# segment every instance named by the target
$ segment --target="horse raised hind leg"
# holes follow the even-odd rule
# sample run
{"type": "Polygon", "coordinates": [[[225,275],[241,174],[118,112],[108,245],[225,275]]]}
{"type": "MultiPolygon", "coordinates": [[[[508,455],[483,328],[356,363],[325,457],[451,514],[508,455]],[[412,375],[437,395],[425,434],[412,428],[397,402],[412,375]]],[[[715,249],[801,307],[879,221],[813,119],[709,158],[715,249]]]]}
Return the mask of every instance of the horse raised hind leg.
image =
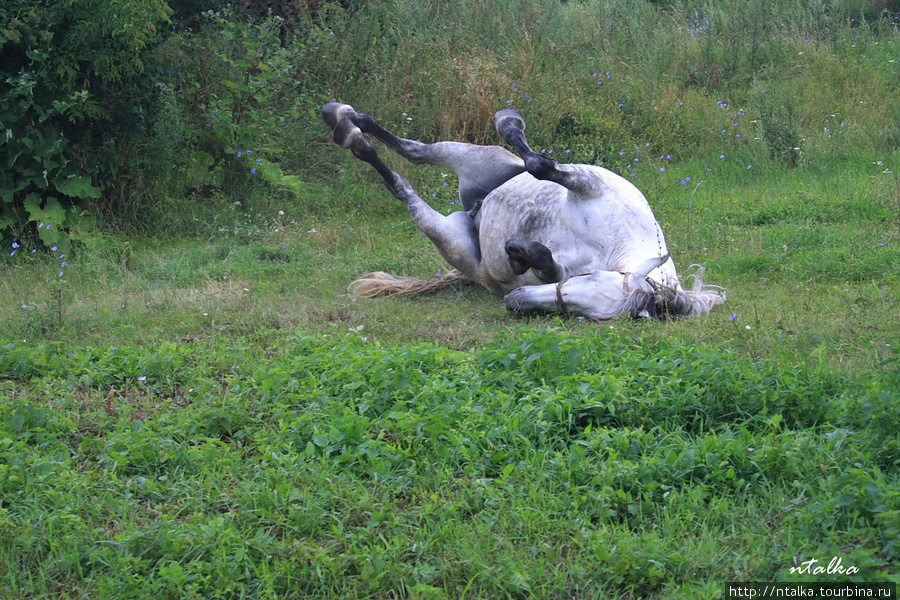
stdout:
{"type": "Polygon", "coordinates": [[[458,211],[446,216],[436,211],[417,195],[408,181],[385,165],[374,148],[365,138],[362,131],[348,118],[343,118],[335,124],[333,135],[334,141],[342,147],[351,151],[355,157],[371,165],[381,176],[385,186],[392,194],[406,205],[412,218],[421,231],[429,237],[445,260],[458,269],[465,275],[476,280],[481,281],[481,255],[476,224],[464,211],[458,211]]]}
{"type": "Polygon", "coordinates": [[[343,118],[348,120],[365,134],[370,134],[401,156],[416,164],[427,163],[445,167],[453,171],[459,177],[459,197],[465,210],[471,218],[476,218],[485,197],[492,191],[510,179],[526,170],[521,159],[500,146],[482,146],[459,142],[442,141],[430,144],[398,137],[378,123],[371,115],[359,113],[350,105],[333,102],[326,105],[322,111],[323,119],[333,130],[343,118]]]}

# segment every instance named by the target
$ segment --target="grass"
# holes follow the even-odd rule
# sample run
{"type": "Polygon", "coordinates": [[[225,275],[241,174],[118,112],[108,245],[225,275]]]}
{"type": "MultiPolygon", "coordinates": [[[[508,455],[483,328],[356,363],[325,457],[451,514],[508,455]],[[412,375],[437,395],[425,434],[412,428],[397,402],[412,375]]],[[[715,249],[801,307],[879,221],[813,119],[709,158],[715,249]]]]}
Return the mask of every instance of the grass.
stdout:
{"type": "MultiPolygon", "coordinates": [[[[0,320],[8,338],[36,341],[67,338],[106,340],[112,327],[130,325],[161,336],[202,334],[203,329],[300,328],[318,334],[362,326],[368,336],[388,343],[423,340],[465,351],[491,341],[496,331],[518,326],[523,320],[505,312],[502,301],[477,287],[465,287],[422,298],[381,301],[356,300],[346,295],[347,283],[373,269],[425,277],[448,268],[406,215],[405,209],[363,171],[351,171],[343,192],[323,186],[314,193],[319,198],[333,197],[332,205],[318,211],[288,204],[264,214],[234,215],[232,221],[211,223],[202,241],[128,240],[100,234],[70,256],[62,278],[56,262],[22,251],[4,261],[0,293],[11,300],[0,305],[0,320]]],[[[592,324],[571,319],[534,318],[538,327],[553,323],[579,334],[620,327],[662,339],[680,336],[717,344],[745,358],[774,360],[786,364],[808,362],[861,375],[873,371],[897,341],[897,299],[893,292],[900,269],[900,190],[885,169],[897,170],[900,159],[895,152],[876,166],[870,157],[860,157],[839,171],[784,171],[759,164],[754,171],[717,159],[670,164],[663,173],[650,159],[635,180],[651,199],[681,273],[688,274],[693,263],[705,265],[707,281],[725,287],[730,298],[725,308],[704,319],[664,323],[592,324]]],[[[447,213],[457,208],[440,169],[406,169],[418,189],[447,213]]]]}
{"type": "Polygon", "coordinates": [[[477,351],[461,352],[421,343],[381,346],[355,331],[321,335],[265,329],[142,345],[138,330],[120,326],[109,343],[5,347],[0,359],[4,371],[3,480],[4,580],[11,597],[188,597],[561,597],[717,597],[728,580],[786,579],[799,558],[842,556],[845,564],[860,566],[859,581],[885,580],[895,573],[897,439],[894,426],[877,410],[896,412],[896,399],[883,397],[897,377],[866,386],[826,372],[756,365],[710,347],[675,340],[663,342],[620,330],[593,337],[519,327],[477,351]],[[877,412],[859,415],[859,401],[877,412]]]}

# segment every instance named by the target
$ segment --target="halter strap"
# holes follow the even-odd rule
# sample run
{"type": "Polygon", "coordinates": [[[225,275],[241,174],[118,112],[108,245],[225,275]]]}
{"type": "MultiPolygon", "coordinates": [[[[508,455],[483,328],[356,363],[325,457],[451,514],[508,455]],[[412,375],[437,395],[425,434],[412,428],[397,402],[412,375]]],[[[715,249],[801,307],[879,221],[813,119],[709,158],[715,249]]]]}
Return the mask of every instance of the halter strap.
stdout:
{"type": "MultiPolygon", "coordinates": [[[[592,273],[582,273],[580,274],[567,276],[558,282],[556,286],[556,299],[558,307],[560,313],[567,316],[569,312],[565,304],[562,294],[562,287],[570,278],[588,275],[592,273]]],[[[623,277],[623,292],[626,296],[630,291],[628,279],[632,272],[626,272],[618,271],[623,277]]],[[[644,278],[656,294],[659,293],[662,286],[648,277],[644,278]]]]}
{"type": "Polygon", "coordinates": [[[564,315],[568,315],[568,310],[563,300],[562,293],[562,288],[563,284],[569,280],[571,276],[567,276],[558,282],[556,288],[556,292],[557,304],[560,312],[564,315]]]}

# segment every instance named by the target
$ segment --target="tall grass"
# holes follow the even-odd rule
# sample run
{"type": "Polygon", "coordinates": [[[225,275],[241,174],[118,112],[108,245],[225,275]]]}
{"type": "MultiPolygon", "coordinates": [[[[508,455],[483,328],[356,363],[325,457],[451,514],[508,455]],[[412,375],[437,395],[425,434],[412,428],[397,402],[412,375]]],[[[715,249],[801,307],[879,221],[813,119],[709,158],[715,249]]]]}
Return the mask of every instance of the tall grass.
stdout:
{"type": "Polygon", "coordinates": [[[897,72],[897,16],[888,5],[880,12],[841,4],[827,9],[818,2],[770,2],[668,3],[663,7],[645,2],[483,2],[461,1],[435,3],[377,2],[359,12],[320,49],[334,77],[329,87],[334,95],[376,113],[388,123],[422,139],[467,139],[476,143],[496,140],[489,129],[490,115],[508,102],[523,111],[539,144],[560,146],[575,142],[564,124],[574,121],[580,134],[601,148],[651,143],[654,150],[679,149],[682,158],[714,155],[725,143],[758,158],[771,154],[783,157],[785,144],[801,145],[806,160],[825,160],[833,144],[825,131],[831,114],[845,125],[842,150],[875,146],[884,152],[895,146],[900,82],[897,72]],[[731,132],[725,141],[716,125],[727,119],[720,109],[722,103],[742,111],[754,123],[738,141],[731,132]],[[677,102],[686,102],[694,111],[688,118],[678,115],[677,102]]]}

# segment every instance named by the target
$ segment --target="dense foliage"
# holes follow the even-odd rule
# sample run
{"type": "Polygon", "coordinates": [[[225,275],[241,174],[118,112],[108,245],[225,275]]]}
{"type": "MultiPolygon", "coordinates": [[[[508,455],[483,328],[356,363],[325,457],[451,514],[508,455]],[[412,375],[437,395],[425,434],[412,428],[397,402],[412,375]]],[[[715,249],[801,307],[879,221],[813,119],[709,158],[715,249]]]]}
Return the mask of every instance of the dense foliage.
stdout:
{"type": "MultiPolygon", "coordinates": [[[[0,553],[0,580],[11,594],[131,598],[322,597],[534,597],[714,598],[730,580],[805,580],[788,569],[812,556],[827,562],[834,555],[860,570],[848,580],[880,582],[896,573],[898,521],[898,409],[896,369],[863,386],[827,372],[750,363],[708,347],[680,341],[652,342],[622,332],[594,338],[520,328],[479,352],[463,353],[424,344],[380,346],[355,331],[340,336],[282,335],[272,329],[193,342],[138,346],[134,329],[120,328],[111,343],[75,349],[59,345],[8,344],[0,350],[0,376],[25,387],[26,393],[0,386],[0,529],[7,541],[0,553]]],[[[815,580],[846,580],[833,573],[815,580]]]]}
{"type": "Polygon", "coordinates": [[[169,7],[163,0],[118,2],[114,4],[98,0],[12,0],[0,8],[0,49],[4,58],[0,74],[0,128],[3,134],[0,144],[0,236],[16,239],[33,232],[47,245],[65,243],[67,230],[77,230],[86,199],[99,199],[103,193],[114,194],[123,161],[120,155],[128,152],[130,143],[148,132],[144,113],[154,101],[152,92],[142,78],[151,45],[159,39],[159,28],[168,22],[169,7]]]}

